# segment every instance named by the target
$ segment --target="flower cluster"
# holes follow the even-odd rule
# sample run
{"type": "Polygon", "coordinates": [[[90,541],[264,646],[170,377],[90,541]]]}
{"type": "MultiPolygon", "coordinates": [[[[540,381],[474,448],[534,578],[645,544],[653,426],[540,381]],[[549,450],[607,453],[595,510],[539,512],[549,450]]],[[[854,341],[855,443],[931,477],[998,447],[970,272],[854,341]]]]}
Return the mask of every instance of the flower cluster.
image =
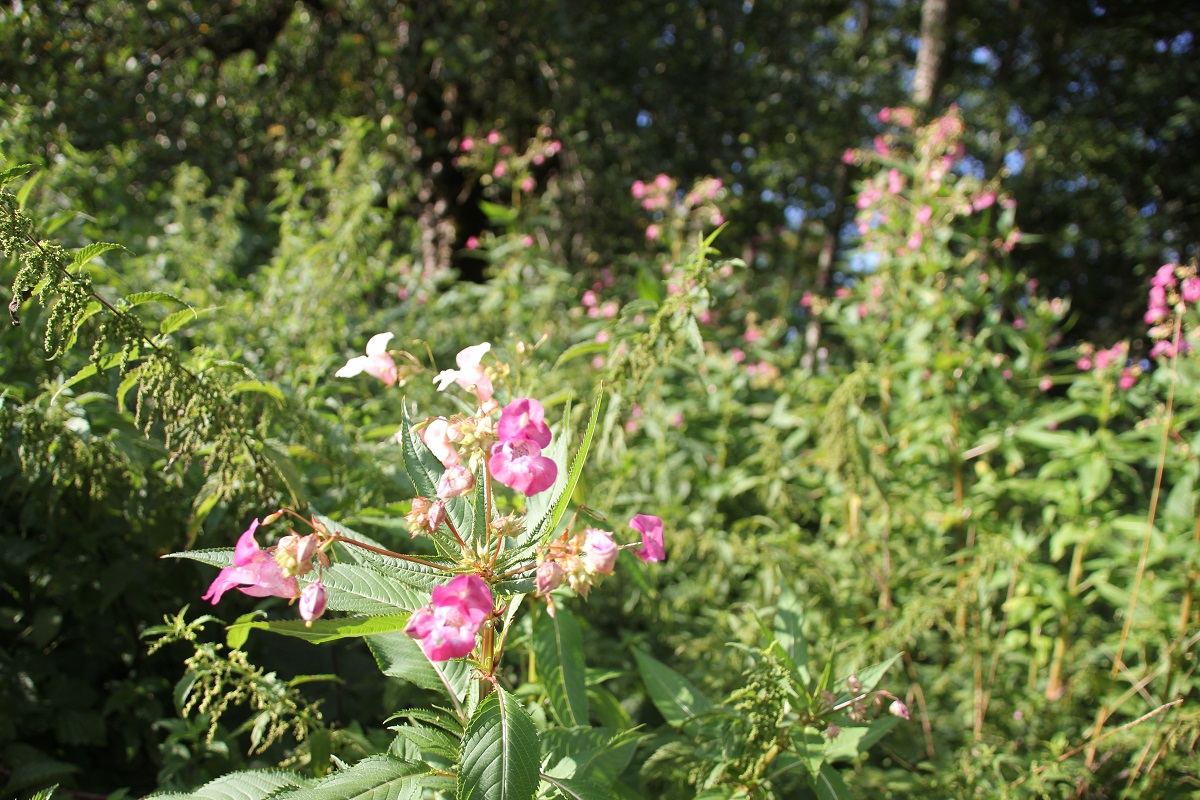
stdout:
{"type": "Polygon", "coordinates": [[[553,131],[548,127],[544,126],[539,129],[535,138],[530,141],[523,152],[518,153],[501,132],[494,128],[482,137],[464,137],[459,144],[459,154],[453,161],[457,167],[478,171],[480,183],[486,188],[506,184],[510,184],[524,194],[532,193],[538,186],[533,171],[560,153],[563,147],[561,141],[553,137],[553,131]]]}
{"type": "Polygon", "coordinates": [[[319,578],[301,589],[297,577],[311,572],[315,565],[321,569],[329,565],[322,539],[316,532],[303,536],[291,533],[285,536],[273,547],[266,549],[260,547],[255,537],[260,521],[256,518],[239,539],[234,551],[233,564],[221,570],[202,599],[208,600],[215,605],[228,590],[234,588],[247,595],[257,597],[275,596],[294,601],[298,599],[301,617],[310,623],[324,613],[327,601],[327,591],[319,578]]]}
{"type": "Polygon", "coordinates": [[[1093,344],[1085,343],[1080,346],[1080,355],[1076,362],[1077,368],[1082,371],[1094,371],[1101,373],[1120,367],[1120,373],[1117,383],[1120,388],[1127,391],[1135,385],[1137,378],[1141,373],[1141,368],[1135,364],[1128,364],[1128,342],[1121,341],[1109,348],[1097,350],[1093,344]]]}
{"type": "MultiPolygon", "coordinates": [[[[612,574],[620,551],[635,545],[617,546],[610,532],[590,527],[573,535],[567,530],[540,552],[536,572],[536,588],[538,594],[549,599],[549,594],[565,583],[579,595],[585,597],[600,576],[612,574]]],[[[642,535],[641,546],[632,552],[646,564],[665,560],[662,520],[656,516],[640,514],[630,520],[629,526],[642,535]]]]}
{"type": "MultiPolygon", "coordinates": [[[[494,677],[502,645],[489,633],[498,608],[506,608],[506,598],[495,594],[498,586],[515,583],[544,596],[565,581],[585,597],[596,576],[612,573],[620,550],[628,546],[645,563],[665,559],[662,519],[647,515],[635,515],[629,525],[642,535],[641,545],[616,546],[610,533],[593,527],[543,547],[522,536],[530,530],[519,500],[509,506],[518,510],[500,515],[494,487],[503,485],[527,497],[552,489],[560,475],[557,463],[542,452],[554,440],[541,403],[531,397],[516,397],[502,406],[496,395],[506,387],[507,366],[485,364],[493,350],[487,341],[459,351],[454,369],[443,370],[432,379],[439,392],[456,387],[470,397],[470,413],[430,418],[415,426],[406,417],[396,438],[409,454],[422,444],[427,451],[405,465],[414,484],[422,489],[406,517],[410,534],[428,536],[439,553],[434,560],[387,550],[313,517],[311,535],[286,534],[271,548],[261,549],[255,538],[259,525],[257,519],[237,542],[232,565],[222,570],[204,597],[216,604],[231,587],[254,597],[276,596],[299,602],[299,613],[309,624],[326,610],[329,595],[321,578],[330,567],[328,554],[335,543],[364,549],[384,557],[413,563],[434,575],[441,575],[428,603],[408,616],[403,631],[418,641],[425,655],[434,662],[466,657],[479,646],[478,664],[486,677],[494,677]],[[319,570],[303,589],[297,577],[319,570]],[[436,475],[428,456],[437,459],[443,469],[436,475]],[[465,511],[471,525],[462,525],[465,511]]],[[[366,373],[391,386],[402,382],[395,355],[386,348],[393,334],[383,332],[370,338],[365,355],[352,358],[336,373],[343,378],[366,373]]],[[[536,530],[555,530],[563,510],[559,502],[536,525],[536,530]]],[[[406,370],[423,368],[413,354],[401,353],[406,370]]],[[[272,523],[284,513],[299,516],[284,508],[266,519],[272,523]]],[[[343,566],[348,574],[365,566],[343,566]]]]}
{"type": "Polygon", "coordinates": [[[1156,341],[1150,352],[1151,358],[1164,357],[1169,358],[1190,349],[1190,342],[1175,333],[1176,323],[1182,321],[1175,318],[1188,306],[1195,306],[1200,300],[1200,280],[1194,265],[1186,267],[1168,262],[1158,269],[1151,281],[1148,308],[1144,316],[1146,324],[1151,326],[1149,334],[1156,341]]]}
{"type": "Polygon", "coordinates": [[[651,212],[653,220],[646,228],[645,234],[647,241],[656,241],[664,235],[666,227],[690,228],[697,230],[707,226],[720,226],[726,221],[716,203],[725,196],[722,180],[710,177],[699,179],[681,199],[676,179],[661,173],[649,182],[638,180],[632,184],[631,193],[645,211],[651,212]]]}

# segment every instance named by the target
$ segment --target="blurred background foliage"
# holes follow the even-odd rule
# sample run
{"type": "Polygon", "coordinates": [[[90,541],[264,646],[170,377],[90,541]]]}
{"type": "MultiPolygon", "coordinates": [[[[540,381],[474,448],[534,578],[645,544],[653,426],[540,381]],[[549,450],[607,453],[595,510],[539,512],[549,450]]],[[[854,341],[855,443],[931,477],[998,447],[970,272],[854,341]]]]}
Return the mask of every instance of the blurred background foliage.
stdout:
{"type": "MultiPolygon", "coordinates": [[[[489,339],[518,365],[510,380],[541,395],[554,416],[604,376],[615,393],[581,500],[617,515],[654,511],[669,522],[668,568],[594,595],[584,609],[590,664],[612,668],[634,722],[657,723],[630,670],[627,645],[641,644],[718,692],[738,685],[744,657],[724,642],[752,643],[783,579],[807,600],[807,634],[849,663],[905,649],[905,674],[891,688],[914,708],[912,729],[846,776],[856,790],[884,796],[1140,796],[1194,793],[1195,711],[1165,704],[1191,695],[1195,622],[1195,362],[1157,370],[1146,358],[1145,286],[1162,261],[1197,255],[1197,12],[1171,3],[1010,2],[548,2],[14,2],[0,12],[0,143],[7,165],[34,163],[37,173],[12,187],[45,236],[72,250],[98,240],[124,244],[81,267],[105,299],[167,291],[198,313],[162,342],[198,373],[232,363],[266,389],[228,391],[246,425],[244,471],[216,476],[203,441],[190,459],[165,445],[160,422],[133,418],[134,394],[115,369],[62,389],[88,362],[96,321],[81,326],[78,347],[47,361],[42,306],[18,302],[22,326],[0,330],[0,511],[4,517],[0,636],[0,769],[13,796],[56,782],[92,794],[193,786],[230,768],[314,757],[286,742],[250,757],[232,718],[210,742],[204,720],[178,718],[174,690],[186,644],[148,656],[138,634],[199,595],[211,574],[157,556],[187,546],[227,546],[251,519],[284,502],[343,520],[401,548],[409,487],[392,440],[403,395],[422,415],[446,411],[428,380],[464,346],[489,339]],[[330,376],[371,334],[390,329],[421,365],[400,392],[330,376]],[[685,256],[715,221],[685,197],[698,179],[720,179],[718,251],[733,262],[689,270],[685,256]],[[1137,385],[1119,390],[1119,371],[1080,370],[1075,362],[1091,343],[1127,342],[1137,385]],[[955,106],[963,127],[935,142],[877,114],[902,104],[926,122],[955,106]],[[653,354],[629,350],[665,302],[681,309],[653,354]],[[677,188],[666,208],[643,208],[630,188],[664,173],[677,188]],[[936,181],[929,170],[944,154],[955,166],[936,181]],[[1071,751],[1107,731],[1098,748],[1071,751]]],[[[251,660],[282,675],[337,673],[346,680],[316,689],[331,750],[349,760],[379,747],[373,731],[417,690],[378,679],[361,647],[307,648],[250,638],[251,660]]],[[[137,308],[149,332],[180,306],[164,299],[137,308]]],[[[663,791],[661,776],[633,771],[628,783],[663,791]]],[[[4,300],[21,259],[8,253],[4,300]]]]}

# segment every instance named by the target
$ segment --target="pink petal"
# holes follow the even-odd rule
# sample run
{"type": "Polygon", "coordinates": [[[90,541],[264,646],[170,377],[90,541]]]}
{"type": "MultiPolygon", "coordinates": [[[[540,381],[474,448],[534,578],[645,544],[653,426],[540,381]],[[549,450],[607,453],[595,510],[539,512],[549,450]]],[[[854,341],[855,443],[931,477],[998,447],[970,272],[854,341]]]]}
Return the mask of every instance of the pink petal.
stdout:
{"type": "Polygon", "coordinates": [[[517,443],[522,440],[533,441],[540,449],[548,446],[552,437],[551,432],[544,422],[544,409],[538,401],[530,398],[521,398],[511,402],[502,410],[501,417],[497,427],[497,434],[501,442],[517,443]]]}
{"type": "Polygon", "coordinates": [[[658,516],[638,514],[630,522],[630,526],[641,533],[643,538],[643,546],[634,553],[642,560],[648,563],[661,561],[665,559],[665,551],[663,541],[663,522],[658,516]]]}

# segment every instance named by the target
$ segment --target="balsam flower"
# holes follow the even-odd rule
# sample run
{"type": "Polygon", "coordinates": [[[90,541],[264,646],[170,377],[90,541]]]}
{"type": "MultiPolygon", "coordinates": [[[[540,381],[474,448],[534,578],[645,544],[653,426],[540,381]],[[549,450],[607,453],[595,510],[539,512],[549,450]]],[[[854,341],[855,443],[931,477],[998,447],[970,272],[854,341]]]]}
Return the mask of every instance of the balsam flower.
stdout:
{"type": "Polygon", "coordinates": [[[486,406],[493,396],[493,385],[480,364],[483,355],[490,351],[491,347],[490,343],[486,342],[463,349],[456,357],[457,370],[444,370],[433,379],[439,391],[443,391],[452,383],[456,383],[461,387],[475,394],[482,406],[486,406]]]}
{"type": "Polygon", "coordinates": [[[421,640],[422,649],[431,661],[443,661],[468,655],[474,649],[476,636],[481,625],[492,614],[494,602],[492,594],[486,583],[476,575],[459,575],[447,584],[435,587],[429,604],[413,613],[405,629],[408,635],[421,640]]]}
{"type": "Polygon", "coordinates": [[[222,569],[202,599],[211,601],[214,605],[218,603],[225,592],[234,588],[250,596],[259,597],[276,596],[294,600],[300,592],[296,577],[286,576],[271,553],[260,548],[254,536],[259,523],[257,518],[239,539],[235,549],[233,565],[222,569]]]}
{"type": "Polygon", "coordinates": [[[371,337],[366,346],[366,355],[352,358],[334,374],[338,377],[352,377],[364,372],[383,381],[389,386],[397,382],[398,376],[396,365],[387,348],[388,341],[393,337],[393,333],[381,333],[371,337]]]}
{"type": "Polygon", "coordinates": [[[497,430],[498,442],[492,446],[488,467],[493,477],[501,483],[530,496],[550,488],[557,478],[557,466],[553,460],[541,455],[541,449],[549,444],[552,436],[544,421],[544,409],[538,401],[526,397],[510,402],[502,411],[497,430]]]}
{"type": "Polygon", "coordinates": [[[473,474],[467,467],[460,465],[455,465],[448,468],[440,478],[437,487],[437,497],[444,500],[464,495],[474,488],[475,482],[473,474]]]}
{"type": "Polygon", "coordinates": [[[450,423],[445,417],[439,417],[430,421],[420,434],[422,440],[426,446],[441,462],[447,468],[460,464],[460,458],[449,436],[450,432],[450,423]]]}
{"type": "Polygon", "coordinates": [[[658,562],[665,559],[665,552],[663,540],[663,523],[661,518],[651,515],[638,514],[630,522],[630,526],[642,534],[642,547],[634,552],[636,556],[647,563],[658,562]]]}

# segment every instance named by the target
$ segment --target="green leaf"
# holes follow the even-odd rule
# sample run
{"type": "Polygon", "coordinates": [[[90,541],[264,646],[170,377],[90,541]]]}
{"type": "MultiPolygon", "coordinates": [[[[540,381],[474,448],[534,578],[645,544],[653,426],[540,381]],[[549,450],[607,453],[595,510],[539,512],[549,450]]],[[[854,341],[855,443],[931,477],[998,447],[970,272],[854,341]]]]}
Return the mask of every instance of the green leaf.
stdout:
{"type": "Polygon", "coordinates": [[[806,686],[812,680],[808,667],[808,654],[803,632],[803,609],[791,587],[786,580],[782,580],[780,593],[776,606],[773,628],[775,638],[789,658],[801,682],[806,686]]]}
{"type": "Polygon", "coordinates": [[[77,267],[82,266],[86,264],[103,253],[117,249],[125,250],[123,246],[113,243],[94,243],[86,246],[75,252],[73,258],[73,265],[77,267]]]}
{"type": "Polygon", "coordinates": [[[271,800],[411,800],[420,797],[424,780],[431,772],[425,764],[407,762],[385,755],[375,755],[362,760],[348,769],[340,770],[318,782],[305,787],[275,795],[271,800]]]}
{"type": "Polygon", "coordinates": [[[425,591],[400,580],[396,574],[384,571],[372,565],[339,563],[331,566],[323,572],[322,581],[327,591],[329,609],[367,615],[394,615],[397,610],[410,612],[425,605],[429,599],[425,591]]]}
{"type": "Polygon", "coordinates": [[[673,670],[642,651],[634,649],[634,654],[644,683],[651,700],[667,722],[674,727],[683,729],[694,728],[695,720],[712,709],[712,704],[695,685],[673,670]]]}
{"type": "Polygon", "coordinates": [[[610,345],[606,342],[597,342],[593,340],[579,343],[567,348],[556,360],[552,368],[557,370],[560,366],[578,358],[589,357],[599,354],[608,352],[610,345]]]}
{"type": "MultiPolygon", "coordinates": [[[[135,307],[150,302],[186,306],[191,309],[186,302],[176,296],[166,292],[158,291],[143,291],[129,294],[121,298],[126,307],[135,307]]],[[[106,245],[107,250],[119,245],[106,245]]],[[[95,244],[88,247],[95,247],[95,244]]]]}
{"type": "Polygon", "coordinates": [[[457,763],[459,756],[459,740],[449,735],[446,731],[419,725],[401,725],[389,727],[399,737],[415,746],[422,753],[429,753],[443,758],[451,764],[457,763]]]}
{"type": "Polygon", "coordinates": [[[537,729],[517,697],[498,687],[479,704],[463,739],[457,800],[528,800],[534,796],[539,782],[539,755],[537,729]]]}
{"type": "Polygon", "coordinates": [[[351,617],[339,619],[319,619],[307,624],[301,620],[283,620],[269,621],[253,620],[239,621],[228,627],[228,636],[233,636],[237,633],[246,634],[253,629],[264,630],[306,640],[315,644],[349,638],[369,636],[403,630],[409,619],[409,614],[383,616],[351,617]]]}
{"type": "Polygon", "coordinates": [[[159,327],[160,335],[167,336],[177,331],[189,322],[199,318],[199,314],[196,310],[189,307],[174,312],[170,314],[161,321],[159,327]]]}
{"type": "Polygon", "coordinates": [[[0,172],[0,188],[24,175],[35,168],[35,165],[30,163],[24,163],[6,169],[0,172]]]}
{"type": "Polygon", "coordinates": [[[543,773],[540,778],[556,790],[549,798],[561,798],[565,800],[612,800],[613,796],[611,788],[585,779],[554,777],[543,773]]]}
{"type": "Polygon", "coordinates": [[[818,800],[852,800],[853,796],[839,773],[830,764],[825,764],[813,781],[815,785],[818,800]]]}
{"type": "Polygon", "coordinates": [[[815,782],[822,769],[824,758],[825,746],[827,741],[822,732],[812,727],[806,726],[794,732],[791,738],[792,744],[792,751],[804,765],[815,782]]]}
{"type": "MultiPolygon", "coordinates": [[[[887,671],[902,655],[902,653],[896,653],[885,661],[869,666],[852,673],[862,686],[861,693],[866,693],[872,691],[887,671]]],[[[837,680],[835,685],[844,687],[849,675],[837,680]]],[[[839,703],[844,701],[840,698],[839,703]]],[[[847,695],[844,699],[849,699],[847,695]]]]}
{"type": "Polygon", "coordinates": [[[235,772],[218,778],[208,783],[191,793],[176,793],[154,794],[145,800],[164,798],[175,800],[264,800],[277,792],[304,787],[313,782],[294,773],[277,770],[235,772]]]}
{"type": "Polygon", "coordinates": [[[403,633],[389,633],[368,637],[367,642],[383,674],[408,681],[422,688],[446,693],[460,711],[466,706],[470,690],[477,682],[473,681],[474,669],[463,660],[431,662],[414,639],[403,633]]]}
{"type": "Polygon", "coordinates": [[[578,623],[569,610],[561,606],[553,617],[548,613],[539,613],[535,621],[532,642],[538,676],[548,695],[552,712],[564,727],[587,726],[589,719],[587,689],[585,681],[585,667],[582,654],[582,638],[578,623]]]}
{"type": "Polygon", "coordinates": [[[99,365],[93,363],[88,365],[77,372],[57,389],[51,400],[51,404],[67,389],[90,377],[94,376],[121,363],[122,359],[121,353],[107,356],[100,361],[99,365]]]}
{"type": "Polygon", "coordinates": [[[551,536],[567,510],[583,469],[593,438],[603,403],[603,384],[598,389],[593,402],[593,410],[584,436],[568,471],[568,476],[565,484],[556,496],[549,510],[532,528],[532,541],[542,545],[551,536]]]}
{"type": "Polygon", "coordinates": [[[278,386],[258,380],[245,380],[234,384],[228,388],[228,392],[232,395],[247,392],[261,393],[269,396],[276,400],[280,406],[283,406],[285,399],[284,395],[278,386]]]}
{"type": "Polygon", "coordinates": [[[481,200],[478,207],[486,214],[490,224],[502,227],[512,223],[518,218],[519,211],[516,209],[481,200]]]}

